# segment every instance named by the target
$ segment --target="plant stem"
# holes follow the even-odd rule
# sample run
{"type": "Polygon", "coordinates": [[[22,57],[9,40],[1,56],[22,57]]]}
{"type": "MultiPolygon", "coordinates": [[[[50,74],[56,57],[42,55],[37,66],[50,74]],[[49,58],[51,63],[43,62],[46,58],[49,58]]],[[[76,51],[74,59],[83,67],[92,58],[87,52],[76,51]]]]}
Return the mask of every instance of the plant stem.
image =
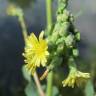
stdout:
{"type": "Polygon", "coordinates": [[[52,25],[52,14],[51,9],[52,11],[52,5],[51,7],[52,3],[52,0],[46,0],[46,11],[47,23],[47,29],[50,30],[52,25]]]}
{"type": "Polygon", "coordinates": [[[52,89],[53,77],[53,71],[50,71],[47,78],[47,89],[46,96],[52,96],[52,89]]]}
{"type": "MultiPolygon", "coordinates": [[[[52,0],[46,0],[46,9],[47,23],[47,27],[48,31],[50,32],[50,31],[52,24],[52,11],[51,13],[52,7],[52,0]]],[[[53,79],[53,71],[51,71],[48,73],[47,82],[47,89],[46,96],[52,96],[52,89],[53,83],[52,85],[53,79]]],[[[51,33],[47,33],[49,34],[51,33]]]]}
{"type": "Polygon", "coordinates": [[[40,96],[45,96],[44,92],[43,91],[39,80],[36,72],[34,74],[34,78],[38,91],[40,96]]]}
{"type": "Polygon", "coordinates": [[[18,19],[22,29],[22,32],[25,43],[26,43],[27,31],[26,25],[24,19],[23,15],[19,16],[18,15],[18,19]]]}

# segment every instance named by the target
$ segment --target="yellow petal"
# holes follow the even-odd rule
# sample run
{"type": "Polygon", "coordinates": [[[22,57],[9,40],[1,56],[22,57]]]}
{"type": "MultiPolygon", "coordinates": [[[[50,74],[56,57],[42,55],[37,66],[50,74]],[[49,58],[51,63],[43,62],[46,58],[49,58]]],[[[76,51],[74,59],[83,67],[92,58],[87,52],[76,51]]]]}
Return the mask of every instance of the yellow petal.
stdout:
{"type": "Polygon", "coordinates": [[[39,43],[37,38],[34,33],[31,33],[30,37],[29,38],[32,45],[33,46],[35,46],[39,43]]]}
{"type": "Polygon", "coordinates": [[[42,49],[47,50],[48,47],[47,44],[46,40],[40,40],[39,43],[40,41],[40,45],[42,49]]]}
{"type": "Polygon", "coordinates": [[[40,67],[40,60],[41,59],[37,58],[36,62],[35,62],[37,67],[40,67]]]}
{"type": "Polygon", "coordinates": [[[41,64],[43,67],[47,65],[46,64],[45,60],[42,59],[41,62],[41,64]]]}
{"type": "Polygon", "coordinates": [[[49,52],[47,51],[45,51],[45,55],[48,56],[49,54],[49,52]]]}
{"type": "Polygon", "coordinates": [[[42,40],[44,35],[44,31],[42,31],[39,36],[39,41],[42,40]]]}

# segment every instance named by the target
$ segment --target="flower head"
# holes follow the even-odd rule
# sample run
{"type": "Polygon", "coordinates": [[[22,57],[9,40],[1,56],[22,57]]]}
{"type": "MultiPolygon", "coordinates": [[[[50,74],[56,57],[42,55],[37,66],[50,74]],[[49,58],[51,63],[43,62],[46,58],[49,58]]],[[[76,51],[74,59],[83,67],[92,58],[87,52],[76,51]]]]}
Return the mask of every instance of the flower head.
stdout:
{"type": "Polygon", "coordinates": [[[10,4],[7,9],[7,14],[13,16],[22,16],[23,14],[22,9],[18,7],[13,4],[10,4]]]}
{"type": "Polygon", "coordinates": [[[73,71],[72,69],[71,72],[70,72],[68,77],[66,78],[68,79],[66,79],[62,82],[64,87],[67,86],[72,87],[73,88],[75,84],[78,86],[80,86],[83,82],[84,84],[86,80],[90,78],[90,74],[89,73],[85,73],[75,70],[73,71]]]}
{"type": "Polygon", "coordinates": [[[23,54],[25,58],[25,61],[26,65],[25,65],[27,69],[29,72],[30,73],[34,74],[35,71],[37,67],[40,67],[40,65],[45,66],[46,66],[47,58],[47,57],[49,54],[48,49],[47,51],[48,48],[47,41],[43,39],[44,32],[42,31],[39,36],[39,41],[34,34],[33,32],[30,36],[27,37],[29,38],[26,38],[26,42],[25,51],[23,54]]]}

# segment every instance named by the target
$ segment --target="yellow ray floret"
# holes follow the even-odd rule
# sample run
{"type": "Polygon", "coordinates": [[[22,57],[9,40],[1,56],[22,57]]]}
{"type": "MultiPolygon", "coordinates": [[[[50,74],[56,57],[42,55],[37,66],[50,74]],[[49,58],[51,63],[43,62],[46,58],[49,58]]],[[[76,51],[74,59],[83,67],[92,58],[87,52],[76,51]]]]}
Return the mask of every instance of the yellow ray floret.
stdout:
{"type": "Polygon", "coordinates": [[[79,86],[85,83],[87,79],[88,80],[90,78],[90,74],[89,73],[85,73],[75,70],[73,71],[72,69],[71,72],[70,72],[68,77],[66,77],[68,78],[62,81],[64,82],[62,82],[64,87],[67,86],[72,87],[72,89],[75,85],[75,83],[78,87],[79,86]]]}
{"type": "Polygon", "coordinates": [[[26,39],[26,41],[25,52],[23,54],[25,58],[25,61],[26,65],[25,65],[27,69],[29,72],[30,73],[33,75],[36,70],[37,67],[40,67],[40,65],[45,66],[46,66],[47,60],[48,54],[49,56],[47,41],[44,39],[43,38],[44,32],[42,31],[39,36],[39,41],[37,38],[34,34],[33,32],[30,36],[29,35],[26,39]]]}

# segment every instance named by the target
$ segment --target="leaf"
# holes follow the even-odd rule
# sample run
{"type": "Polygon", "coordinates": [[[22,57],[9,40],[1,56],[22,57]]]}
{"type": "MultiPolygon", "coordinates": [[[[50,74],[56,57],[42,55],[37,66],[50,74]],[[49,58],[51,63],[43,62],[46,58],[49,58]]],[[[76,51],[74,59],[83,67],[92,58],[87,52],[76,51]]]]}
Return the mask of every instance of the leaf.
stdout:
{"type": "Polygon", "coordinates": [[[33,82],[30,83],[26,86],[25,91],[26,96],[39,96],[36,88],[33,83],[32,85],[32,83],[33,82]]]}
{"type": "Polygon", "coordinates": [[[55,86],[53,86],[53,95],[51,96],[59,96],[59,91],[57,87],[55,86]]]}
{"type": "Polygon", "coordinates": [[[94,90],[93,85],[91,80],[89,80],[86,85],[85,90],[85,96],[94,96],[94,90]]]}
{"type": "Polygon", "coordinates": [[[24,65],[22,68],[22,72],[25,79],[29,82],[31,82],[31,77],[28,73],[24,65]]]}

